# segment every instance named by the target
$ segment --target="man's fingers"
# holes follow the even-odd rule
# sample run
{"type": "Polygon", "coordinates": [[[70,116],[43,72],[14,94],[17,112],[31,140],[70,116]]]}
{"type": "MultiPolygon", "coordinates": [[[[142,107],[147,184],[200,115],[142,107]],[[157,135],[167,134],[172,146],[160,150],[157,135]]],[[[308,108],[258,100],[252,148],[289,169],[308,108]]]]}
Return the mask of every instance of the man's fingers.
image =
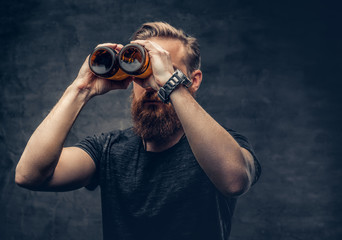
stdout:
{"type": "Polygon", "coordinates": [[[88,73],[91,72],[89,68],[88,62],[89,60],[90,55],[89,54],[83,63],[79,71],[78,76],[83,76],[88,73]]]}
{"type": "Polygon", "coordinates": [[[124,46],[121,44],[117,44],[116,48],[114,49],[117,50],[119,52],[124,46]]]}
{"type": "Polygon", "coordinates": [[[100,44],[99,44],[95,47],[109,47],[114,48],[119,44],[113,43],[102,43],[100,44]]]}
{"type": "Polygon", "coordinates": [[[167,51],[163,49],[160,45],[152,41],[148,40],[136,40],[131,42],[131,43],[138,44],[139,44],[143,46],[149,51],[151,51],[155,50],[161,52],[167,52],[167,51]]]}

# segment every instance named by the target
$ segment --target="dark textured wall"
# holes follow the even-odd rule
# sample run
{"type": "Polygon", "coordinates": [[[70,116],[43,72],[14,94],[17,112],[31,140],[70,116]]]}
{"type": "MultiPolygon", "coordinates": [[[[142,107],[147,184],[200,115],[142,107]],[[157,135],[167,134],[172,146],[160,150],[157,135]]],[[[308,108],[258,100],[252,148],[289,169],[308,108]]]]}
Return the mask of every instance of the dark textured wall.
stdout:
{"type": "MultiPolygon", "coordinates": [[[[247,135],[253,144],[263,166],[263,174],[258,184],[240,199],[235,214],[231,239],[294,239],[342,239],[341,224],[342,213],[341,200],[341,153],[340,140],[341,132],[341,30],[338,6],[331,1],[255,1],[249,0],[205,1],[201,0],[135,1],[46,0],[2,1],[0,13],[1,36],[0,91],[0,192],[0,239],[101,239],[101,212],[99,190],[90,192],[83,189],[65,193],[51,193],[33,192],[17,187],[14,182],[14,170],[27,141],[32,133],[76,76],[82,63],[93,47],[102,42],[114,42],[127,43],[132,32],[144,21],[164,20],[198,37],[202,49],[204,81],[200,90],[198,100],[207,111],[222,124],[235,129],[247,135]]],[[[86,136],[116,128],[124,128],[130,126],[129,91],[115,91],[94,99],[83,109],[70,134],[66,144],[71,145],[86,136]]]]}

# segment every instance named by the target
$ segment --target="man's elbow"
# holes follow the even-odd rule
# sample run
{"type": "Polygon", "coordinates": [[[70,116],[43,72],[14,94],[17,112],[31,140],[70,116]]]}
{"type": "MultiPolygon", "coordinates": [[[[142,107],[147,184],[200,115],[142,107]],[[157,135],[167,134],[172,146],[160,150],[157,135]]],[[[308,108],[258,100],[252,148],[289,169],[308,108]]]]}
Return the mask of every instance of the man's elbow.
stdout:
{"type": "Polygon", "coordinates": [[[23,175],[17,172],[15,174],[15,183],[19,186],[25,188],[30,188],[31,184],[32,185],[31,181],[30,181],[23,175]]]}
{"type": "Polygon", "coordinates": [[[231,197],[237,197],[242,195],[248,191],[252,184],[255,172],[254,167],[254,160],[251,154],[246,150],[242,148],[241,147],[243,158],[245,163],[242,167],[236,168],[234,172],[230,172],[229,177],[226,182],[226,185],[224,189],[224,195],[231,197]]]}
{"type": "Polygon", "coordinates": [[[248,191],[251,185],[251,179],[249,175],[250,174],[240,174],[242,175],[238,176],[231,182],[225,186],[222,192],[227,197],[238,197],[242,195],[248,191]]]}
{"type": "Polygon", "coordinates": [[[23,173],[20,168],[20,167],[17,166],[15,174],[15,183],[19,186],[28,189],[32,190],[36,190],[42,183],[43,182],[41,178],[39,177],[33,177],[33,175],[31,174],[23,173]]]}
{"type": "Polygon", "coordinates": [[[22,174],[16,170],[15,177],[15,183],[19,186],[24,188],[31,189],[33,188],[35,184],[34,185],[34,181],[30,180],[28,177],[23,174],[22,174]]]}

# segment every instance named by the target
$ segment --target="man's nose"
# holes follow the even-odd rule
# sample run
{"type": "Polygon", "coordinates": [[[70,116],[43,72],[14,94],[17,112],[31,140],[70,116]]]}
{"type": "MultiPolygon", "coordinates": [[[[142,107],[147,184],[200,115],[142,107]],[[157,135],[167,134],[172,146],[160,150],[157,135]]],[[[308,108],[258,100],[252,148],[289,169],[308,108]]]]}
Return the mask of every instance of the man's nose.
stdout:
{"type": "Polygon", "coordinates": [[[145,88],[145,91],[148,92],[154,92],[155,90],[151,87],[149,86],[145,88]]]}
{"type": "MultiPolygon", "coordinates": [[[[152,83],[154,82],[153,75],[153,74],[149,75],[145,80],[144,78],[145,83],[152,83]]],[[[145,89],[147,92],[154,92],[155,90],[150,86],[146,86],[145,89]]]]}

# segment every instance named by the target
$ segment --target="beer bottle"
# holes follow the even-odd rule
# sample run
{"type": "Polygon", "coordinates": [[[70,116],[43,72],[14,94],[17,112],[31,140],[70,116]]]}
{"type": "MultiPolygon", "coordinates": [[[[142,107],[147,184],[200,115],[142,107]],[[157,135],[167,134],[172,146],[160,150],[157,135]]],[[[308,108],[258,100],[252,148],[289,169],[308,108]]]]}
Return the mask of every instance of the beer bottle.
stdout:
{"type": "Polygon", "coordinates": [[[148,77],[148,76],[152,74],[152,69],[150,61],[147,50],[145,48],[138,44],[128,44],[122,48],[118,55],[118,62],[121,69],[126,73],[132,76],[143,79],[148,77]]]}
{"type": "Polygon", "coordinates": [[[128,77],[129,75],[122,71],[118,63],[116,51],[108,47],[98,47],[94,49],[94,50],[91,54],[89,60],[89,66],[92,72],[98,76],[112,80],[122,80],[128,77]]]}

